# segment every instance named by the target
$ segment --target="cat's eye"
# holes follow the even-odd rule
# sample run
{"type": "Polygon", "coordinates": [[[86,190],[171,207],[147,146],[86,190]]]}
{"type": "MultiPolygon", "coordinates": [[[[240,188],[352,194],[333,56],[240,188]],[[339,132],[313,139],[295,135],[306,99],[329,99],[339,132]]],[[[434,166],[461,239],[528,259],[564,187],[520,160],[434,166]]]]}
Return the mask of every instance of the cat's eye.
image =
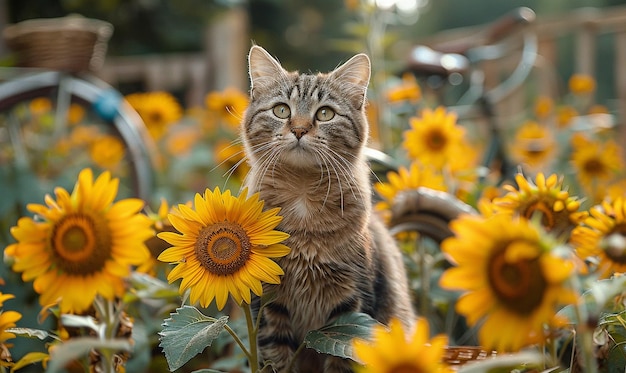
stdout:
{"type": "Polygon", "coordinates": [[[316,114],[315,115],[316,119],[320,121],[328,121],[332,119],[335,115],[335,114],[334,110],[327,106],[324,106],[317,110],[316,114]]]}
{"type": "Polygon", "coordinates": [[[281,119],[285,119],[289,117],[291,113],[288,105],[283,103],[280,103],[273,107],[273,112],[275,116],[281,119]]]}

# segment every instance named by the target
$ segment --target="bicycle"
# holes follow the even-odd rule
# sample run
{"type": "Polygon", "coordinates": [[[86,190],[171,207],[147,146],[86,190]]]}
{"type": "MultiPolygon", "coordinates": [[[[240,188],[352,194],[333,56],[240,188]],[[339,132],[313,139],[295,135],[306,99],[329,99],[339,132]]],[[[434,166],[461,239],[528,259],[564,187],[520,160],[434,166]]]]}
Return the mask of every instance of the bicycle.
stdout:
{"type": "Polygon", "coordinates": [[[535,13],[529,8],[520,6],[492,23],[478,35],[473,35],[466,39],[434,46],[418,45],[411,49],[405,70],[412,73],[422,82],[422,86],[429,88],[434,91],[438,101],[447,106],[448,110],[456,113],[459,119],[485,119],[488,132],[487,147],[481,165],[479,181],[483,182],[489,173],[497,168],[500,175],[497,184],[514,181],[514,176],[520,169],[507,153],[504,143],[501,126],[498,122],[497,105],[507,99],[518,89],[522,87],[538,64],[537,37],[529,28],[535,18],[535,13]],[[512,37],[521,34],[523,39],[519,58],[514,69],[506,78],[493,88],[487,89],[485,85],[485,72],[481,66],[484,62],[500,60],[509,55],[519,47],[510,41],[512,37]],[[446,88],[459,85],[467,81],[467,88],[453,104],[446,102],[446,88]]]}
{"type": "MultiPolygon", "coordinates": [[[[514,183],[514,177],[520,170],[506,150],[503,135],[495,107],[524,84],[537,64],[537,38],[528,27],[534,20],[535,14],[530,8],[518,8],[485,27],[479,38],[474,36],[459,43],[449,43],[430,47],[419,45],[412,48],[401,75],[409,71],[421,82],[421,86],[432,89],[438,97],[438,101],[457,114],[459,119],[484,119],[489,133],[486,148],[479,170],[479,182],[483,183],[494,170],[499,174],[497,184],[514,183]],[[493,88],[486,88],[484,72],[480,63],[501,59],[520,46],[510,42],[511,38],[521,34],[523,39],[519,58],[510,75],[493,88]],[[448,86],[459,86],[466,81],[466,91],[451,104],[446,101],[448,86]]],[[[455,302],[449,295],[436,293],[436,285],[437,271],[443,271],[449,264],[440,249],[442,242],[453,235],[449,223],[463,214],[479,214],[474,208],[451,194],[422,187],[416,189],[399,192],[392,204],[390,230],[397,237],[405,237],[411,246],[409,251],[413,261],[409,263],[409,271],[414,273],[413,277],[430,280],[414,285],[417,290],[417,306],[422,315],[437,315],[442,327],[453,338],[452,344],[476,344],[472,330],[467,329],[463,319],[457,315],[452,306],[443,312],[432,306],[433,297],[442,297],[438,301],[455,302]]],[[[397,167],[394,159],[369,149],[367,154],[376,172],[395,171],[397,167]]]]}
{"type": "MultiPolygon", "coordinates": [[[[65,154],[62,146],[70,130],[96,128],[103,135],[110,135],[122,142],[125,155],[119,172],[111,172],[120,179],[120,189],[118,194],[150,201],[154,181],[150,140],[139,115],[124,99],[121,93],[94,75],[103,60],[107,42],[113,27],[106,22],[73,16],[56,19],[34,19],[11,25],[4,29],[4,38],[17,55],[17,67],[0,67],[0,174],[0,232],[0,242],[3,248],[13,241],[9,229],[19,217],[27,214],[26,207],[28,203],[42,203],[44,193],[51,193],[53,187],[60,186],[70,191],[80,167],[94,167],[94,162],[87,156],[84,147],[65,154]],[[84,120],[72,125],[67,114],[76,105],[84,110],[84,120]],[[35,102],[45,102],[50,104],[45,114],[34,114],[29,106],[35,102]]],[[[0,265],[0,275],[13,290],[17,300],[24,305],[23,319],[36,325],[38,307],[31,302],[36,298],[18,275],[0,265]]],[[[13,349],[15,356],[31,351],[35,342],[16,343],[13,349]]],[[[95,133],[87,130],[86,137],[95,133]]]]}
{"type": "Polygon", "coordinates": [[[7,27],[3,35],[8,45],[17,55],[17,67],[0,67],[0,116],[2,123],[0,130],[0,145],[5,144],[5,153],[10,154],[0,159],[0,164],[3,168],[5,189],[10,182],[21,191],[25,184],[34,181],[27,173],[33,166],[26,144],[34,147],[52,146],[70,130],[67,118],[71,105],[78,104],[87,111],[86,117],[122,141],[126,154],[125,158],[131,179],[130,194],[146,201],[150,200],[153,181],[151,147],[142,119],[117,90],[95,76],[94,72],[102,65],[106,51],[106,44],[112,32],[112,25],[103,21],[74,16],[60,18],[27,20],[7,27]],[[40,98],[49,99],[54,118],[48,138],[41,136],[36,140],[43,140],[44,144],[30,144],[24,130],[24,105],[40,98]]]}

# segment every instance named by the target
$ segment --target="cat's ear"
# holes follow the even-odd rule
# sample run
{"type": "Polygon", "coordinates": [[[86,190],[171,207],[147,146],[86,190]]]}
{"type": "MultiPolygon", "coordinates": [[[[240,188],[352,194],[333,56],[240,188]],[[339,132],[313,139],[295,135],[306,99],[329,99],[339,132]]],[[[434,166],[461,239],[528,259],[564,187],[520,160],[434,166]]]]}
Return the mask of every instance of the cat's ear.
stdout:
{"type": "Polygon", "coordinates": [[[371,70],[370,58],[366,55],[361,53],[354,56],[342,65],[332,71],[330,75],[332,79],[335,79],[350,86],[350,90],[355,93],[350,97],[359,109],[365,102],[366,93],[370,78],[371,70]]]}
{"type": "Polygon", "coordinates": [[[279,62],[270,55],[266,50],[259,46],[255,45],[250,50],[248,58],[249,66],[249,73],[251,84],[251,95],[253,95],[255,90],[262,89],[266,86],[274,82],[282,76],[286,76],[287,72],[282,67],[279,62]]]}

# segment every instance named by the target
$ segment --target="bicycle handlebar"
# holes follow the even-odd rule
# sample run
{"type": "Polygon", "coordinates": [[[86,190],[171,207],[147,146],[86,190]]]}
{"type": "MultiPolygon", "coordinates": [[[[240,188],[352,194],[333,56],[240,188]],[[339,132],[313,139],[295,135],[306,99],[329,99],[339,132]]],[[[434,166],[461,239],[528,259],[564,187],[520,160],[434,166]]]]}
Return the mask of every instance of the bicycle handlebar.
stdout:
{"type": "Polygon", "coordinates": [[[519,26],[524,26],[532,23],[535,19],[535,12],[529,8],[525,7],[516,8],[516,9],[492,23],[490,27],[486,30],[485,44],[492,44],[504,39],[508,36],[513,34],[517,30],[519,26]]]}
{"type": "Polygon", "coordinates": [[[410,52],[407,64],[407,69],[417,75],[438,75],[444,77],[456,72],[463,74],[467,71],[472,62],[483,59],[483,51],[490,56],[489,48],[518,31],[522,27],[532,23],[535,19],[534,11],[526,7],[519,7],[490,24],[486,30],[482,32],[482,36],[472,35],[459,41],[440,43],[433,47],[421,45],[415,46],[410,52]]]}

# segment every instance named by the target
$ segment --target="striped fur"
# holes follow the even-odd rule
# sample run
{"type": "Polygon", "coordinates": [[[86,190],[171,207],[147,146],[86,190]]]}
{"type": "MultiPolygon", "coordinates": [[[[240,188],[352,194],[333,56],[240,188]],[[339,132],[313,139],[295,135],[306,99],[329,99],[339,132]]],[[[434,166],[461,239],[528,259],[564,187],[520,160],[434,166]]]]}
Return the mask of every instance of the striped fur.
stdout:
{"type": "MultiPolygon", "coordinates": [[[[262,47],[254,46],[250,52],[251,101],[243,120],[241,135],[251,169],[245,183],[252,192],[259,192],[267,207],[281,207],[282,221],[278,228],[291,234],[286,243],[293,251],[279,262],[285,273],[279,286],[266,286],[265,290],[272,293],[273,299],[263,310],[259,341],[262,357],[273,362],[279,372],[284,372],[294,353],[308,331],[320,328],[343,312],[365,312],[385,324],[393,316],[401,318],[409,329],[414,318],[402,257],[392,238],[372,210],[370,171],[362,153],[368,137],[368,126],[365,114],[365,96],[370,73],[369,59],[361,53],[330,73],[313,75],[286,71],[262,47]],[[336,113],[330,121],[316,120],[316,111],[327,106],[336,113]],[[289,105],[290,115],[282,120],[274,114],[273,108],[280,103],[289,105]]],[[[350,372],[350,362],[305,349],[298,355],[297,372],[350,372]]]]}

